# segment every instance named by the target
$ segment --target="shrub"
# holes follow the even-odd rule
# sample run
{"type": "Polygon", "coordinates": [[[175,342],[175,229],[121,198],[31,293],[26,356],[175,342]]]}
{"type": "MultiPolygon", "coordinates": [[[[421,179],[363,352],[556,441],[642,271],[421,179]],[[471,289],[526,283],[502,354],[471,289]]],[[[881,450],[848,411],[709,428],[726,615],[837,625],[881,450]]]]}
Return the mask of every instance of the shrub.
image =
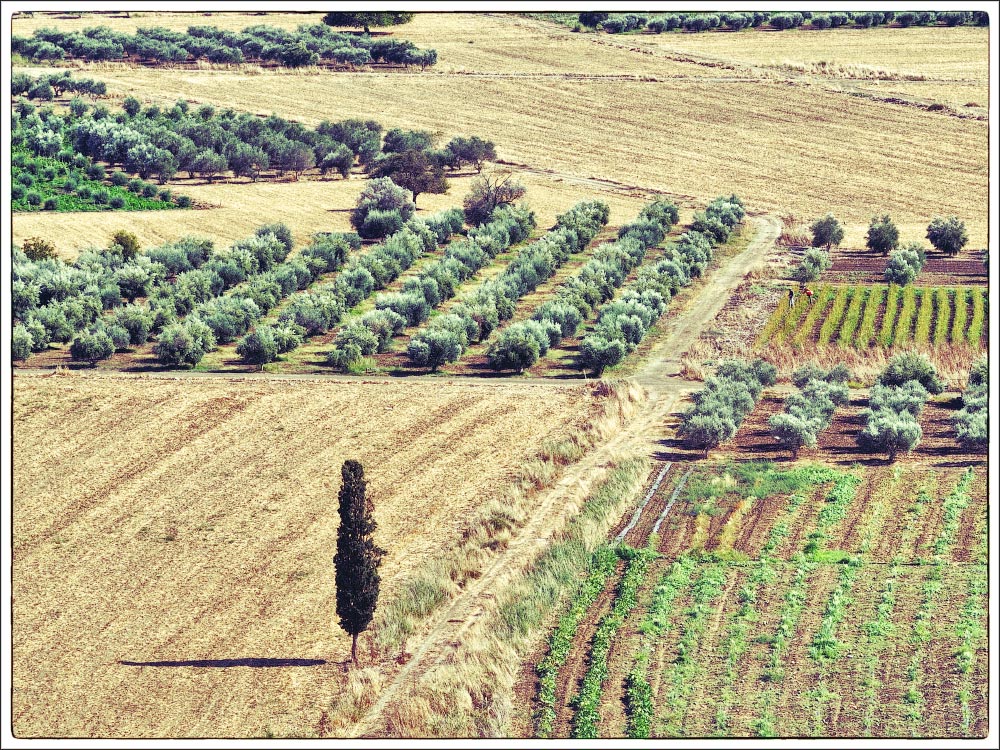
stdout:
{"type": "Polygon", "coordinates": [[[910,380],[899,386],[877,384],[871,388],[869,396],[869,407],[874,410],[888,410],[900,413],[905,412],[918,419],[928,398],[928,392],[918,381],[910,380]]]}
{"type": "Polygon", "coordinates": [[[176,197],[176,203],[179,207],[184,208],[189,208],[192,203],[190,196],[181,195],[176,197]]]}
{"type": "Polygon", "coordinates": [[[817,441],[816,426],[815,421],[806,416],[784,412],[770,416],[768,423],[772,434],[781,446],[792,453],[793,458],[797,456],[799,450],[804,446],[815,447],[817,441]]]}
{"type": "Polygon", "coordinates": [[[965,245],[968,241],[968,237],[964,223],[955,216],[946,219],[936,218],[928,225],[926,237],[937,250],[948,253],[950,255],[956,255],[965,245]]]}
{"type": "Polygon", "coordinates": [[[608,367],[612,367],[620,363],[625,357],[627,353],[626,343],[618,339],[608,339],[600,335],[589,335],[584,337],[580,345],[580,364],[582,368],[591,370],[597,377],[608,367]]]}
{"type": "Polygon", "coordinates": [[[13,327],[11,338],[11,343],[12,359],[16,361],[22,361],[27,359],[30,355],[34,346],[34,341],[31,334],[23,324],[19,324],[13,327]]]}
{"type": "Polygon", "coordinates": [[[883,385],[901,386],[910,381],[916,381],[932,394],[940,394],[944,389],[933,365],[925,355],[917,352],[904,352],[894,356],[889,362],[886,368],[878,378],[878,382],[883,385]]]}
{"type": "Polygon", "coordinates": [[[803,282],[814,281],[820,278],[822,272],[829,269],[832,265],[829,253],[816,247],[806,250],[802,261],[793,273],[793,278],[803,282]]]}
{"type": "Polygon", "coordinates": [[[905,412],[900,413],[889,410],[876,410],[869,412],[866,426],[858,436],[857,442],[860,448],[867,452],[887,453],[892,462],[900,451],[910,452],[922,438],[922,428],[913,416],[905,412]]]}
{"type": "Polygon", "coordinates": [[[463,200],[465,219],[471,226],[478,226],[491,220],[498,208],[509,206],[524,196],[526,189],[522,184],[513,178],[513,173],[506,171],[497,171],[493,173],[481,175],[474,180],[469,193],[463,200]]]}
{"type": "Polygon", "coordinates": [[[12,200],[17,201],[21,200],[25,197],[26,191],[23,185],[22,185],[16,183],[12,185],[11,192],[12,200]]]}
{"type": "Polygon", "coordinates": [[[58,210],[58,198],[52,197],[46,198],[43,204],[43,210],[58,210]]]}
{"type": "Polygon", "coordinates": [[[200,320],[190,318],[183,323],[176,323],[166,326],[160,334],[154,349],[154,353],[160,362],[169,366],[183,366],[192,367],[198,364],[207,352],[215,348],[216,342],[210,329],[200,320]]]}
{"type": "Polygon", "coordinates": [[[605,12],[581,12],[578,16],[578,20],[581,25],[590,28],[595,28],[609,18],[609,14],[605,12]]]}
{"type": "Polygon", "coordinates": [[[887,255],[898,246],[899,232],[888,214],[881,217],[872,217],[866,236],[866,243],[869,250],[887,255]]]}
{"type": "Polygon", "coordinates": [[[72,359],[90,361],[93,366],[98,360],[110,358],[114,353],[115,346],[110,336],[103,332],[98,331],[90,333],[83,333],[75,337],[70,347],[70,354],[72,359]]]}
{"type": "Polygon", "coordinates": [[[366,239],[377,239],[386,237],[399,231],[403,228],[404,222],[403,218],[398,210],[386,210],[374,209],[369,211],[360,225],[356,227],[359,235],[366,239]]]}
{"type": "Polygon", "coordinates": [[[105,168],[100,163],[91,163],[85,168],[85,173],[87,177],[93,180],[101,180],[105,179],[105,168]]]}
{"type": "Polygon", "coordinates": [[[461,354],[463,346],[461,336],[454,332],[440,328],[429,328],[416,334],[410,340],[407,351],[408,358],[415,366],[428,367],[434,372],[443,364],[457,360],[461,354]]]}
{"type": "Polygon", "coordinates": [[[119,195],[115,195],[110,198],[109,204],[111,208],[116,209],[122,209],[125,205],[125,201],[123,197],[119,195]]]}
{"type": "Polygon", "coordinates": [[[367,181],[357,200],[356,207],[352,210],[350,220],[353,227],[361,233],[360,229],[364,224],[369,213],[373,211],[391,212],[396,211],[399,215],[402,222],[408,221],[413,215],[415,211],[415,206],[408,191],[398,186],[388,176],[367,181]]]}
{"type": "Polygon", "coordinates": [[[884,278],[887,283],[903,286],[910,284],[915,280],[923,265],[917,252],[908,246],[891,252],[887,266],[884,273],[884,278]]]}
{"type": "Polygon", "coordinates": [[[40,205],[42,201],[41,197],[37,191],[30,190],[25,194],[25,199],[28,204],[32,206],[36,206],[40,205]]]}
{"type": "Polygon", "coordinates": [[[486,354],[491,368],[495,370],[516,370],[521,373],[536,362],[540,356],[541,346],[538,338],[526,327],[520,327],[510,326],[502,332],[493,343],[486,354]]]}
{"type": "Polygon", "coordinates": [[[110,319],[111,325],[122,327],[127,331],[130,345],[139,346],[146,343],[153,327],[154,319],[153,313],[148,309],[140,305],[129,304],[116,309],[110,319]]]}

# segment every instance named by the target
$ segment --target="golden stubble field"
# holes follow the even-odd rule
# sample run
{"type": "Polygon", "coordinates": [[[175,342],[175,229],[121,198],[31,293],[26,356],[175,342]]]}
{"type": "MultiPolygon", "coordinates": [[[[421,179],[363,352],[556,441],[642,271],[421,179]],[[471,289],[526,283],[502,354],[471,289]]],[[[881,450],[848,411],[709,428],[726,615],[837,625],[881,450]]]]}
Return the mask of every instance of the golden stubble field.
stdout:
{"type": "MultiPolygon", "coordinates": [[[[396,33],[439,51],[441,63],[426,72],[310,73],[287,74],[249,70],[171,70],[113,65],[93,70],[108,82],[111,92],[165,103],[181,98],[265,114],[272,112],[310,124],[346,117],[376,118],[387,127],[423,128],[442,135],[479,134],[495,139],[501,159],[577,177],[596,177],[669,192],[688,203],[735,191],[754,208],[811,218],[832,211],[848,224],[847,244],[859,244],[873,212],[890,212],[900,227],[903,241],[921,239],[932,216],[957,214],[967,222],[971,246],[985,246],[987,217],[987,123],[848,95],[819,82],[747,77],[746,71],[683,61],[682,55],[649,47],[658,43],[729,44],[721,53],[732,54],[740,39],[767,38],[767,60],[782,58],[775,46],[790,44],[792,56],[809,59],[824,37],[806,32],[643,36],[613,41],[506,14],[426,14],[396,33]]],[[[986,35],[965,35],[939,66],[980,76],[987,54],[986,35]]],[[[885,35],[852,34],[849,60],[884,62],[885,35]]],[[[32,230],[42,234],[49,220],[57,227],[64,219],[32,216],[32,230]]],[[[288,206],[290,216],[308,212],[315,226],[328,223],[328,216],[288,206]]],[[[920,59],[899,54],[888,62],[909,69],[920,59]]],[[[254,204],[249,198],[240,208],[252,214],[254,204]]],[[[950,48],[942,40],[933,49],[950,48]]]]}
{"type": "Polygon", "coordinates": [[[310,735],[341,689],[351,641],[336,625],[333,573],[341,463],[349,457],[363,461],[376,510],[378,542],[390,551],[383,564],[383,602],[390,601],[402,577],[455,541],[463,518],[501,492],[512,473],[548,438],[581,430],[596,407],[587,387],[420,385],[368,383],[137,379],[69,376],[16,378],[14,386],[14,670],[13,729],[18,736],[217,736],[310,735]],[[242,659],[324,659],[326,664],[277,668],[137,667],[118,662],[242,659]]]}
{"type": "MultiPolygon", "coordinates": [[[[20,244],[27,237],[40,236],[54,242],[61,256],[69,260],[88,247],[105,247],[115,231],[122,229],[135,233],[143,247],[159,245],[189,234],[211,238],[219,249],[250,235],[263,223],[282,222],[291,228],[296,246],[305,246],[313,233],[324,231],[351,231],[349,212],[367,181],[359,174],[347,179],[304,178],[294,181],[252,183],[242,179],[207,184],[202,180],[174,180],[170,186],[175,192],[191,196],[196,201],[215,206],[209,209],[129,212],[18,213],[13,224],[13,241],[20,244]]],[[[526,188],[525,202],[535,211],[538,226],[546,229],[554,223],[556,216],[582,200],[601,199],[611,207],[610,223],[621,224],[633,219],[653,195],[637,191],[570,181],[564,178],[516,170],[516,177],[526,188]]],[[[450,187],[447,193],[418,195],[418,217],[461,205],[463,197],[469,192],[475,173],[463,172],[449,178],[450,187]]]]}

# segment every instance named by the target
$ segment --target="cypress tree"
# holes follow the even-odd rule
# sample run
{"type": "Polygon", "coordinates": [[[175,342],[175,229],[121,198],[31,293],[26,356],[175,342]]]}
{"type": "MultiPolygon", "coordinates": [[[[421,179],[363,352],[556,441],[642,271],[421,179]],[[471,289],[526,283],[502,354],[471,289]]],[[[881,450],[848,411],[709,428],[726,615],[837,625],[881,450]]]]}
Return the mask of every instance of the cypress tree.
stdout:
{"type": "Polygon", "coordinates": [[[338,531],[337,550],[334,557],[336,592],[336,610],[342,628],[352,635],[352,661],[357,665],[357,638],[359,633],[367,629],[373,617],[379,595],[380,579],[377,570],[385,551],[374,544],[372,534],[376,528],[371,500],[366,497],[366,485],[362,463],[348,459],[342,466],[342,485],[339,495],[340,526],[338,531]]]}

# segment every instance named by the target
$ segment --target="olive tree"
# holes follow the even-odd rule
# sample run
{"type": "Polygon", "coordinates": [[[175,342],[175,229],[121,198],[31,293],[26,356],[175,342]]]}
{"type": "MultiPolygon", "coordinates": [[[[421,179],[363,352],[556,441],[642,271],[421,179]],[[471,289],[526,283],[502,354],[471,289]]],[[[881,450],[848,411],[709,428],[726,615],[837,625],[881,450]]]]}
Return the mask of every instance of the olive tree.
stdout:
{"type": "Polygon", "coordinates": [[[926,237],[937,250],[953,255],[957,254],[968,242],[968,237],[964,223],[955,216],[946,219],[938,217],[932,220],[927,229],[926,237]]]}
{"type": "Polygon", "coordinates": [[[881,217],[873,217],[866,234],[866,244],[869,250],[887,255],[898,246],[899,234],[898,229],[888,214],[881,217]]]}
{"type": "Polygon", "coordinates": [[[811,225],[810,229],[812,233],[812,247],[819,247],[826,246],[828,251],[833,246],[839,246],[844,238],[844,229],[838,220],[834,217],[832,213],[828,213],[825,217],[818,219],[811,225]]]}

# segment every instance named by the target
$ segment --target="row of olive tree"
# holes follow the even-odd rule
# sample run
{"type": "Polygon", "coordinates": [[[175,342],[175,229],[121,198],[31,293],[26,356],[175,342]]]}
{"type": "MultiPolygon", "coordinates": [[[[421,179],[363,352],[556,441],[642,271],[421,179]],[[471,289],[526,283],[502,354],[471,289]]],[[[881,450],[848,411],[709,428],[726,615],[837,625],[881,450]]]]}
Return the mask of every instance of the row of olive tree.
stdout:
{"type": "Polygon", "coordinates": [[[707,378],[703,389],[693,395],[694,405],[683,413],[677,433],[689,447],[703,450],[707,459],[710,449],[733,437],[745,417],[752,411],[764,388],[776,382],[776,368],[771,364],[759,358],[750,363],[735,359],[726,360],[719,365],[714,376],[707,378]]]}
{"type": "Polygon", "coordinates": [[[787,397],[784,402],[785,410],[768,418],[771,433],[781,446],[789,450],[794,459],[802,447],[815,447],[818,435],[829,427],[836,407],[846,404],[849,399],[849,390],[845,384],[849,377],[848,369],[840,363],[827,372],[815,363],[809,363],[793,372],[792,381],[800,391],[787,397]]]}
{"type": "Polygon", "coordinates": [[[412,365],[434,369],[448,362],[456,361],[470,344],[487,340],[501,322],[513,316],[518,300],[547,279],[574,254],[582,251],[608,221],[609,207],[600,201],[584,201],[558,216],[555,227],[538,240],[522,249],[501,274],[478,287],[475,293],[455,305],[448,314],[437,317],[411,337],[407,354],[412,365]]]}
{"type": "Polygon", "coordinates": [[[133,35],[106,27],[90,27],[80,31],[66,32],[50,27],[37,29],[31,37],[12,36],[12,51],[36,61],[60,60],[69,57],[91,61],[122,60],[146,63],[174,63],[201,60],[221,64],[238,64],[246,62],[274,62],[287,67],[309,66],[324,61],[355,67],[378,63],[426,67],[436,64],[438,55],[434,49],[420,49],[411,42],[397,39],[374,39],[368,36],[338,32],[323,24],[300,25],[296,31],[265,25],[250,26],[239,32],[208,26],[190,26],[186,32],[157,27],[139,28],[133,35]]]}
{"type": "MultiPolygon", "coordinates": [[[[678,218],[678,208],[670,201],[659,199],[643,208],[636,221],[621,226],[616,241],[601,245],[576,276],[558,287],[553,300],[547,301],[537,309],[530,320],[514,323],[501,331],[487,353],[489,364],[493,369],[522,371],[532,365],[553,346],[576,332],[583,319],[590,317],[596,306],[611,300],[630,272],[642,262],[648,249],[660,244],[678,218]]],[[[638,303],[658,309],[666,304],[661,298],[653,299],[658,293],[651,290],[638,303]]],[[[633,302],[629,296],[621,301],[626,307],[633,302]]]]}
{"type": "Polygon", "coordinates": [[[642,341],[655,321],[663,314],[673,294],[704,273],[712,257],[714,245],[727,241],[731,232],[744,218],[745,211],[742,200],[733,195],[714,199],[703,212],[696,213],[689,230],[667,249],[663,257],[655,266],[641,269],[637,278],[620,298],[602,306],[594,330],[583,338],[580,347],[579,366],[598,375],[606,368],[617,364],[642,341]]]}
{"type": "Polygon", "coordinates": [[[819,30],[849,26],[857,28],[869,28],[896,23],[902,28],[939,24],[950,26],[969,24],[989,26],[989,17],[986,11],[946,11],[942,12],[924,11],[902,11],[796,12],[755,12],[657,14],[653,17],[639,14],[622,14],[613,16],[605,12],[585,12],[578,15],[578,28],[598,28],[608,33],[617,34],[645,29],[653,33],[682,29],[689,32],[701,32],[717,29],[736,31],[748,28],[757,28],[765,25],[777,30],[800,28],[819,30]]]}
{"type": "MultiPolygon", "coordinates": [[[[329,355],[330,363],[347,369],[365,357],[385,351],[392,339],[406,327],[418,325],[426,320],[432,310],[455,296],[460,285],[471,278],[507,248],[528,238],[535,225],[534,215],[526,209],[510,206],[496,210],[493,221],[470,230],[467,239],[457,240],[446,247],[442,258],[429,264],[415,277],[407,280],[401,292],[378,295],[375,301],[376,311],[347,326],[337,334],[334,350],[329,355]]],[[[456,208],[439,215],[447,219],[447,225],[442,225],[439,241],[444,242],[448,235],[456,233],[463,227],[463,211],[456,208]]],[[[435,365],[429,345],[423,365],[435,365]]]]}

